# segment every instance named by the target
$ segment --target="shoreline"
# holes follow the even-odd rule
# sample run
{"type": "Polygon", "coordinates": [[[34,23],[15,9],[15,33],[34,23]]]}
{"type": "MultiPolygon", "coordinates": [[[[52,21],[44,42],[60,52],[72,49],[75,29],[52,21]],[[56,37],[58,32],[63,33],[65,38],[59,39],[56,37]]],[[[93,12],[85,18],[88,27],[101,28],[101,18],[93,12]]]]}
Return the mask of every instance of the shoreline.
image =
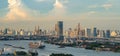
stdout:
{"type": "MultiPolygon", "coordinates": [[[[108,47],[101,47],[101,46],[97,46],[97,47],[93,46],[93,47],[90,47],[90,45],[92,45],[92,44],[89,44],[89,46],[88,45],[87,46],[86,45],[81,45],[81,46],[75,45],[75,44],[63,44],[63,43],[58,43],[58,42],[53,43],[53,42],[46,42],[44,41],[45,43],[47,43],[47,44],[58,45],[58,46],[64,46],[62,48],[65,48],[65,47],[73,47],[73,48],[83,48],[87,50],[96,50],[96,51],[110,51],[110,52],[120,53],[120,46],[116,48],[113,47],[112,48],[108,48],[108,47]],[[112,49],[112,50],[111,49],[112,49]],[[113,50],[114,49],[114,50],[113,50]]],[[[0,41],[18,41],[18,40],[0,40],[0,41]]],[[[32,40],[32,41],[39,41],[39,40],[32,40]]],[[[20,40],[20,41],[26,41],[26,40],[20,40]]],[[[94,44],[97,45],[97,44],[94,44]]],[[[87,44],[88,44],[88,43],[87,44]]],[[[59,47],[58,48],[59,48],[59,47]]]]}

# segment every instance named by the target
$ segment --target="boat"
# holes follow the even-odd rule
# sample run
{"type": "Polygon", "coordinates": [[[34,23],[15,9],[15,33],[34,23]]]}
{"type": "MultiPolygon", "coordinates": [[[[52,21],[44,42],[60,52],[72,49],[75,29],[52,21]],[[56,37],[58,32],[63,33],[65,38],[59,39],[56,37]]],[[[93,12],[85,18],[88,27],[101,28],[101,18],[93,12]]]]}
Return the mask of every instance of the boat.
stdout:
{"type": "Polygon", "coordinates": [[[65,48],[65,46],[63,45],[61,45],[57,48],[65,48]]]}
{"type": "Polygon", "coordinates": [[[26,48],[22,47],[12,46],[14,48],[24,49],[26,48]]]}
{"type": "Polygon", "coordinates": [[[13,45],[7,44],[3,44],[6,46],[11,46],[13,45]]]}
{"type": "Polygon", "coordinates": [[[24,47],[20,47],[8,44],[3,44],[6,46],[10,46],[14,48],[25,49],[24,47]]]}
{"type": "Polygon", "coordinates": [[[41,46],[37,47],[42,49],[45,48],[45,45],[41,45],[43,46],[41,46]]]}
{"type": "Polygon", "coordinates": [[[45,48],[45,44],[44,46],[43,42],[39,41],[40,42],[30,42],[29,45],[30,48],[37,48],[44,49],[45,48]]]}

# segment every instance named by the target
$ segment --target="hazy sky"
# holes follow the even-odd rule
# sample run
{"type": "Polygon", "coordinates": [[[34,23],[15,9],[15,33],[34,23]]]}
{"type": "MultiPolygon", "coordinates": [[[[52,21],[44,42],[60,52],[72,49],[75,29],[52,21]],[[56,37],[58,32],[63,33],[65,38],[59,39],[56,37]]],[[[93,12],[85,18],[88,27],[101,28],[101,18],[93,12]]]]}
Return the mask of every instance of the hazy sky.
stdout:
{"type": "Polygon", "coordinates": [[[112,30],[116,29],[120,30],[120,0],[0,0],[0,28],[8,27],[12,27],[14,29],[19,28],[30,29],[30,30],[34,28],[35,25],[39,25],[41,29],[53,29],[55,23],[60,20],[64,21],[64,27],[67,28],[71,27],[74,28],[76,27],[77,23],[81,22],[82,27],[89,27],[87,28],[94,27],[98,27],[100,29],[112,29],[112,30]]]}

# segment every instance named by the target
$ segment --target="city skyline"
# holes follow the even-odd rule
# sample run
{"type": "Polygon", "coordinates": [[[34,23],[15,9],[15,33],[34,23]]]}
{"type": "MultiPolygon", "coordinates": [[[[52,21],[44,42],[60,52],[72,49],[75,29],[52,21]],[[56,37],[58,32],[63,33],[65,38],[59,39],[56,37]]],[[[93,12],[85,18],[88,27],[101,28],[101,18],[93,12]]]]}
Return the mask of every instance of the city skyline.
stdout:
{"type": "Polygon", "coordinates": [[[90,28],[92,27],[96,27],[100,29],[104,29],[119,30],[120,28],[120,13],[119,0],[102,0],[98,1],[94,0],[90,1],[90,0],[72,0],[1,0],[0,3],[0,28],[4,28],[9,27],[17,29],[20,28],[33,30],[34,28],[34,26],[40,26],[40,28],[45,29],[53,28],[55,23],[58,21],[63,21],[64,23],[64,28],[68,28],[67,29],[72,27],[76,27],[79,22],[81,23],[82,27],[86,27],[90,28]]]}
{"type": "Polygon", "coordinates": [[[63,21],[57,21],[57,23],[55,24],[53,29],[52,30],[48,29],[50,30],[42,29],[38,26],[35,26],[35,27],[32,31],[28,30],[26,30],[22,28],[20,29],[19,27],[19,30],[14,29],[10,28],[8,28],[0,29],[0,36],[16,36],[14,35],[20,36],[18,35],[23,36],[31,36],[32,35],[45,36],[49,35],[54,36],[59,36],[62,41],[64,35],[64,37],[70,37],[72,37],[70,38],[79,37],[96,37],[101,38],[105,37],[103,38],[107,37],[105,38],[115,37],[119,37],[120,35],[120,30],[111,30],[107,29],[107,30],[100,29],[96,27],[90,28],[82,28],[80,23],[79,22],[76,28],[69,28],[66,30],[64,30],[63,25],[64,27],[63,21]]]}

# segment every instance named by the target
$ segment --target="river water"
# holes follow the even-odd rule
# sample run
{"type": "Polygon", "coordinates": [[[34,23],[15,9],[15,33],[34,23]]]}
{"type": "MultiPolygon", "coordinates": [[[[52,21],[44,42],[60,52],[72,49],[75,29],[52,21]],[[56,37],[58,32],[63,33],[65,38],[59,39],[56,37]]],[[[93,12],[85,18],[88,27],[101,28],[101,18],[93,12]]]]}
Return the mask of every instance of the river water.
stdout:
{"type": "MultiPolygon", "coordinates": [[[[73,54],[75,56],[120,56],[120,53],[118,53],[107,51],[97,51],[91,50],[87,50],[83,48],[77,48],[69,47],[61,48],[57,48],[60,46],[48,44],[44,44],[46,45],[45,49],[37,49],[37,50],[39,54],[39,56],[49,56],[49,54],[54,53],[62,53],[73,54]]],[[[21,40],[17,40],[15,41],[0,41],[0,49],[3,48],[10,48],[14,49],[14,48],[6,46],[3,45],[6,44],[10,44],[16,46],[20,46],[25,47],[26,52],[28,50],[29,50],[28,44],[30,44],[28,43],[32,41],[21,40]]],[[[18,50],[22,50],[20,49],[15,49],[18,50]]]]}

